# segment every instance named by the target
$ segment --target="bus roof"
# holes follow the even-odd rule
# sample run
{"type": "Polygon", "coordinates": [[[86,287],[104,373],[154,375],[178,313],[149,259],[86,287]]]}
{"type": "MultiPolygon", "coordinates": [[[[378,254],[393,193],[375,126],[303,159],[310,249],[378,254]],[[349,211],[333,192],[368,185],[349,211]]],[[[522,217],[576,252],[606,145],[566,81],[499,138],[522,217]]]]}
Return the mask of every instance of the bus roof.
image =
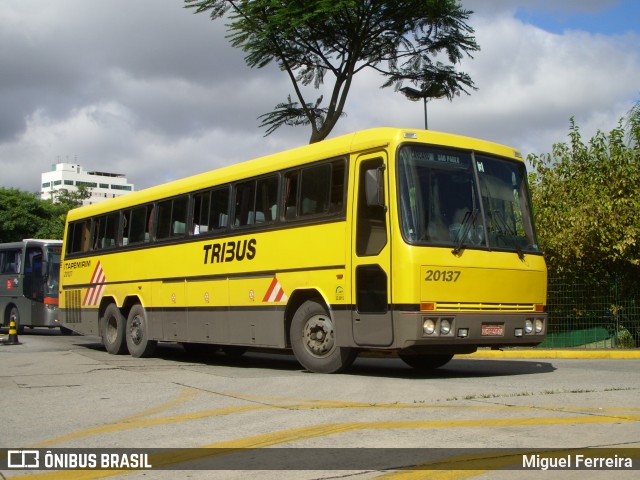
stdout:
{"type": "Polygon", "coordinates": [[[21,241],[4,243],[0,243],[0,249],[10,249],[21,248],[27,244],[50,245],[61,245],[63,240],[53,239],[25,239],[21,241]]]}
{"type": "Polygon", "coordinates": [[[490,153],[522,161],[522,156],[519,150],[495,143],[479,139],[430,130],[383,127],[354,132],[349,134],[223,167],[120,196],[113,199],[74,209],[69,212],[69,219],[82,218],[130,206],[148,203],[162,198],[166,198],[206,188],[218,184],[223,184],[249,177],[256,176],[319,160],[395,145],[406,142],[414,142],[453,147],[490,153]]]}

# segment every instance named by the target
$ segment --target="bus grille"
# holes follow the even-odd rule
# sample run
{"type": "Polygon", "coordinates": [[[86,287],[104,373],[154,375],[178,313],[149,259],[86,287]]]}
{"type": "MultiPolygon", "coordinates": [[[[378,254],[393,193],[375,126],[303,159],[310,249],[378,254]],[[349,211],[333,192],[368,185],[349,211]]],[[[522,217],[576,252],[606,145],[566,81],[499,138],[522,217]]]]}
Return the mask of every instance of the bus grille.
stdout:
{"type": "Polygon", "coordinates": [[[469,311],[492,312],[536,312],[535,304],[522,304],[500,303],[471,303],[449,302],[437,302],[435,308],[438,311],[457,311],[462,312],[469,311]]]}
{"type": "Polygon", "coordinates": [[[81,289],[71,290],[65,291],[66,323],[81,323],[81,289]]]}

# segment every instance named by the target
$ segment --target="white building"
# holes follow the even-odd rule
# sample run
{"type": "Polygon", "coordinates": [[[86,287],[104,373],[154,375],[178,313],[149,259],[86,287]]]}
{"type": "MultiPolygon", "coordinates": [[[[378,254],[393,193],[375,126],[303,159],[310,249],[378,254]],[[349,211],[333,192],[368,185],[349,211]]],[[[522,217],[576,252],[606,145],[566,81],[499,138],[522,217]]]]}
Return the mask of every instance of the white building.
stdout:
{"type": "Polygon", "coordinates": [[[56,197],[55,192],[63,189],[70,191],[77,191],[78,186],[84,185],[88,187],[91,193],[91,197],[85,200],[82,204],[86,205],[112,198],[134,191],[134,185],[128,182],[125,175],[120,174],[94,171],[90,172],[86,172],[80,165],[68,163],[58,163],[52,165],[52,170],[41,174],[41,199],[50,199],[55,200],[56,197]]]}

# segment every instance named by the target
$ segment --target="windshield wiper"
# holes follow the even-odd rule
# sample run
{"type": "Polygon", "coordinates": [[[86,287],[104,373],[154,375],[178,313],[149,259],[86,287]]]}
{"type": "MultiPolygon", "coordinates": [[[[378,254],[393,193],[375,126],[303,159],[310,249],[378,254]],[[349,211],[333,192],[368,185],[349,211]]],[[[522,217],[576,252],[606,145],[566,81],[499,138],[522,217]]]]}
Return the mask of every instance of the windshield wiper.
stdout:
{"type": "Polygon", "coordinates": [[[499,232],[507,236],[511,240],[520,260],[524,260],[525,256],[521,248],[518,244],[517,237],[515,233],[509,227],[506,221],[498,210],[492,211],[493,217],[496,221],[499,232]]]}
{"type": "Polygon", "coordinates": [[[453,255],[458,255],[465,247],[465,241],[467,238],[471,228],[475,223],[479,210],[475,209],[472,211],[467,211],[464,216],[461,224],[460,235],[454,249],[452,251],[453,255]]]}

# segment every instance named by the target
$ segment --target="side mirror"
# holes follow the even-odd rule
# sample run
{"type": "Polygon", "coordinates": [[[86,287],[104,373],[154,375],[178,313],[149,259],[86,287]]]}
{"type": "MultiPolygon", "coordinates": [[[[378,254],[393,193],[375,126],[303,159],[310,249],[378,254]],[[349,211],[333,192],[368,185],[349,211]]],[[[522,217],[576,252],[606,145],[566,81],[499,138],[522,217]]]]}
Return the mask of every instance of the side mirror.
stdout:
{"type": "Polygon", "coordinates": [[[365,189],[367,206],[376,206],[385,207],[384,189],[384,165],[375,169],[370,169],[365,171],[365,189]]]}

